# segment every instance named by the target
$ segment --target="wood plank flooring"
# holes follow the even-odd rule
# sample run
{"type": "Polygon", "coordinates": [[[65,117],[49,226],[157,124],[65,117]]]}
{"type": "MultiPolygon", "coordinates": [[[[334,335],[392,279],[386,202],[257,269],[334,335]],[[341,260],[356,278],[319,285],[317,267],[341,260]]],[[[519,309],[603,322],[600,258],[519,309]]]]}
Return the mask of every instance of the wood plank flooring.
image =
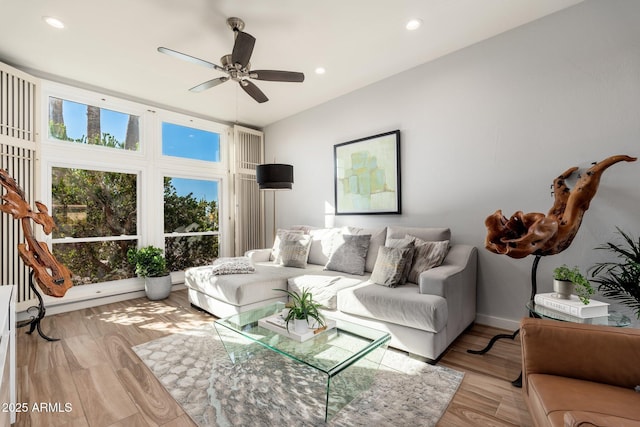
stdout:
{"type": "MultiPolygon", "coordinates": [[[[142,298],[45,317],[42,326],[47,335],[62,339],[56,342],[47,342],[36,334],[26,335],[26,329],[17,330],[17,401],[24,404],[26,411],[18,413],[16,426],[121,427],[141,426],[190,427],[196,426],[132,351],[130,347],[182,330],[188,330],[212,321],[212,317],[191,307],[184,289],[173,293],[168,300],[155,302],[142,298]]],[[[438,364],[467,373],[461,386],[438,425],[443,427],[458,426],[530,426],[531,420],[524,404],[520,390],[509,384],[520,372],[520,341],[500,340],[488,354],[480,356],[468,354],[465,350],[482,348],[492,336],[505,331],[476,324],[453,344],[438,364]]]]}

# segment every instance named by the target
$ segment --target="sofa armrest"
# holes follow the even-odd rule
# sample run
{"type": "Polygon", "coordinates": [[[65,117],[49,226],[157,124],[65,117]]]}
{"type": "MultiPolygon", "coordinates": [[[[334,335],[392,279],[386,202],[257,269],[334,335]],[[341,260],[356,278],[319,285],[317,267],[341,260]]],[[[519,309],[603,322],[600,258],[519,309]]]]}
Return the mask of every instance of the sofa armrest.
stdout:
{"type": "Polygon", "coordinates": [[[245,256],[251,259],[252,262],[268,262],[270,259],[271,251],[270,247],[265,249],[255,249],[245,252],[245,256]]]}
{"type": "Polygon", "coordinates": [[[534,318],[523,318],[520,330],[522,344],[523,377],[525,388],[528,374],[547,374],[603,383],[632,389],[640,384],[640,330],[632,328],[621,328],[597,325],[581,324],[534,318]]]}
{"type": "Polygon", "coordinates": [[[477,272],[477,248],[467,245],[453,245],[450,249],[442,265],[428,270],[422,273],[419,278],[419,293],[424,294],[437,295],[446,298],[454,288],[465,288],[465,292],[473,294],[475,299],[477,272]]]}
{"type": "Polygon", "coordinates": [[[614,426],[635,427],[640,427],[640,421],[606,414],[599,414],[590,412],[578,411],[567,411],[564,415],[564,427],[610,427],[614,426]]]}

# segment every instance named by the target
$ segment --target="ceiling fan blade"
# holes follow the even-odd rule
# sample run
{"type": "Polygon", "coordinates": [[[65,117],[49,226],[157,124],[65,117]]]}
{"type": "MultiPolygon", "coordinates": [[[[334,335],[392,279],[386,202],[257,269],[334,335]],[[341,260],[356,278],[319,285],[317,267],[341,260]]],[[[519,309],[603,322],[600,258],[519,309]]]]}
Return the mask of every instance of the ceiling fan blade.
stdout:
{"type": "Polygon", "coordinates": [[[234,46],[232,52],[232,64],[241,64],[242,68],[246,67],[248,64],[252,54],[256,39],[249,34],[235,29],[236,36],[234,46]]]}
{"type": "Polygon", "coordinates": [[[189,91],[198,93],[216,86],[229,80],[229,77],[225,76],[219,78],[213,79],[200,84],[189,89],[189,91]]]}
{"type": "Polygon", "coordinates": [[[225,69],[216,64],[194,57],[171,49],[164,47],[157,47],[158,52],[162,53],[190,62],[209,68],[212,68],[221,71],[225,71],[225,69]]]}
{"type": "Polygon", "coordinates": [[[246,80],[243,80],[239,83],[243,90],[253,98],[259,103],[263,103],[269,100],[267,97],[256,85],[251,82],[246,80]]]}
{"type": "Polygon", "coordinates": [[[305,77],[303,73],[297,72],[286,71],[268,70],[254,70],[250,72],[250,77],[259,80],[269,81],[288,82],[303,82],[305,77]]]}

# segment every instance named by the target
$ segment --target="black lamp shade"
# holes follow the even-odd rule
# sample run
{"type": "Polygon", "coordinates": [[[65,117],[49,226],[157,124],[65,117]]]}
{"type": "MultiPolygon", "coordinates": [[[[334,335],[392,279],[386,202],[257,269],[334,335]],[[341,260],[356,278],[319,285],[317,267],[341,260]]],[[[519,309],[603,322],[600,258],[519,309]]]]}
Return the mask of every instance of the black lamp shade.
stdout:
{"type": "Polygon", "coordinates": [[[293,177],[293,166],[285,164],[264,164],[262,165],[258,165],[256,169],[256,179],[260,190],[288,190],[292,189],[293,177]]]}

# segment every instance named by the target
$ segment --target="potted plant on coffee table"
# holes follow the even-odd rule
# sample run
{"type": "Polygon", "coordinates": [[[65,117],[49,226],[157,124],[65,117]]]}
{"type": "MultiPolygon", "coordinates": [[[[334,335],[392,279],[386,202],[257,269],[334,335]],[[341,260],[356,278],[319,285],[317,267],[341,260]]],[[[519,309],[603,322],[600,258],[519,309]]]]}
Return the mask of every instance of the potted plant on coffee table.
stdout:
{"type": "Polygon", "coordinates": [[[321,326],[325,326],[324,318],[319,310],[322,306],[321,304],[313,301],[312,293],[303,287],[300,293],[282,289],[276,289],[285,292],[289,295],[289,300],[285,305],[288,311],[284,317],[288,332],[289,330],[289,322],[294,321],[294,331],[299,334],[303,334],[307,332],[309,328],[309,319],[321,326]]]}
{"type": "Polygon", "coordinates": [[[148,246],[140,249],[134,248],[130,248],[127,253],[127,259],[130,264],[135,267],[135,273],[140,277],[145,278],[145,292],[149,300],[161,300],[167,298],[171,291],[171,277],[166,265],[166,261],[163,255],[162,249],[152,246],[148,246]]]}
{"type": "Polygon", "coordinates": [[[566,265],[562,265],[562,266],[555,268],[553,273],[554,277],[554,291],[559,299],[569,299],[574,292],[585,305],[589,304],[590,296],[594,294],[595,292],[589,281],[582,275],[577,266],[570,268],[566,265]]]}

